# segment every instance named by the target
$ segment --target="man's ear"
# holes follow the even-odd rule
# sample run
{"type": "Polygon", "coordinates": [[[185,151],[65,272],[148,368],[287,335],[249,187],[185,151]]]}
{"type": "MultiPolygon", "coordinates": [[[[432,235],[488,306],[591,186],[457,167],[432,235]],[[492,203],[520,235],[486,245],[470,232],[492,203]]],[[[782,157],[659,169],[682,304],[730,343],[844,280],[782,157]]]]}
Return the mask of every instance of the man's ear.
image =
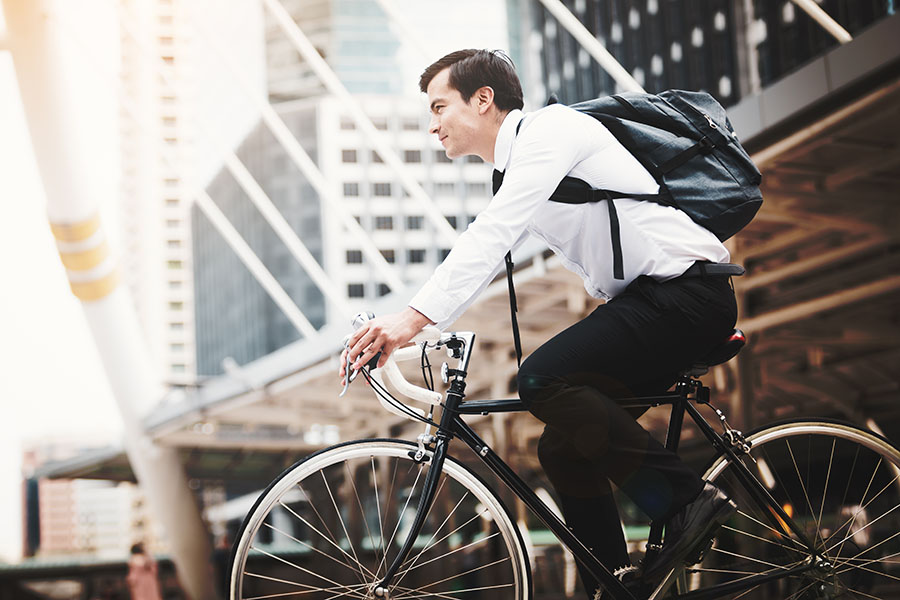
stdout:
{"type": "Polygon", "coordinates": [[[474,93],[475,100],[476,98],[479,114],[485,114],[494,104],[494,90],[489,86],[483,86],[474,93]]]}

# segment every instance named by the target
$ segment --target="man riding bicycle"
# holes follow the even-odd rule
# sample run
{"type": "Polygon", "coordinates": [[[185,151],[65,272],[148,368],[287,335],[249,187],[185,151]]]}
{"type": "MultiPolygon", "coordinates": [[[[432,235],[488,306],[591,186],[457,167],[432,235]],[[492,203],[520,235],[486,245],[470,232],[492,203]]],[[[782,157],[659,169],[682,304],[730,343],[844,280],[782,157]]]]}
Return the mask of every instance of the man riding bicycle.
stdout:
{"type": "MultiPolygon", "coordinates": [[[[518,373],[519,395],[532,414],[547,424],[538,446],[539,459],[558,495],[566,522],[609,570],[632,577],[623,579],[634,593],[644,595],[712,538],[720,524],[734,512],[734,504],[637,424],[638,413],[624,409],[609,398],[656,395],[670,388],[680,373],[731,333],[736,320],[736,303],[728,277],[711,274],[699,265],[728,262],[729,253],[717,237],[675,207],[628,198],[616,199],[624,279],[614,275],[608,202],[565,204],[548,201],[563,176],[577,177],[596,189],[613,189],[639,196],[655,194],[660,188],[652,176],[598,120],[560,104],[524,113],[521,86],[510,60],[500,52],[461,50],[441,58],[423,71],[419,88],[427,94],[431,115],[429,131],[437,136],[451,159],[476,154],[502,174],[502,183],[489,205],[458,239],[449,255],[402,312],[371,319],[351,336],[348,353],[358,369],[382,351],[378,366],[428,324],[446,327],[466,310],[502,267],[504,255],[532,235],[542,239],[583,282],[588,295],[608,301],[585,318],[544,343],[525,360],[518,373]],[[650,564],[643,564],[638,578],[630,564],[611,481],[654,521],[666,522],[665,544],[650,564]]],[[[599,593],[597,579],[580,564],[580,574],[589,598],[599,593]]]]}

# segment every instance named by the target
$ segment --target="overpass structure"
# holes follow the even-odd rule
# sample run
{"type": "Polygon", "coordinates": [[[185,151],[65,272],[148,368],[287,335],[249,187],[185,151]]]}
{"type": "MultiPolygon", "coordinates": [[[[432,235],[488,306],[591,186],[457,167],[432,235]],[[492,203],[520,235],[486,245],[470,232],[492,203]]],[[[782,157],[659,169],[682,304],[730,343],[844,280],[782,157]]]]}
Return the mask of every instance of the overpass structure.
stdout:
{"type": "MultiPolygon", "coordinates": [[[[736,130],[763,173],[765,203],[755,221],[729,244],[734,261],[747,267],[747,275],[734,281],[740,309],[739,324],[751,341],[739,357],[707,375],[718,401],[734,424],[744,430],[777,419],[813,415],[840,418],[900,440],[900,193],[900,15],[886,17],[849,40],[837,31],[842,43],[793,72],[747,96],[728,110],[736,130]]],[[[337,358],[346,326],[332,323],[300,341],[187,392],[168,395],[141,423],[142,433],[156,446],[177,457],[187,478],[230,482],[250,492],[300,457],[336,439],[407,434],[407,424],[383,411],[364,385],[355,385],[346,397],[338,400],[337,358]]],[[[586,296],[578,278],[564,270],[550,252],[534,245],[516,256],[519,320],[525,353],[595,308],[598,303],[586,296]]],[[[476,331],[478,346],[468,380],[469,398],[515,395],[515,360],[511,344],[505,281],[497,281],[453,328],[476,331]]],[[[478,422],[495,448],[523,471],[538,472],[533,448],[542,426],[528,415],[493,415],[478,422]]],[[[115,449],[44,468],[44,476],[132,479],[134,458],[115,449]]],[[[404,306],[409,290],[397,290],[371,307],[379,314],[404,306]]],[[[316,63],[299,28],[281,24],[300,52],[316,63]]],[[[427,205],[429,201],[415,181],[407,181],[409,193],[427,205]]],[[[688,436],[682,445],[688,459],[702,460],[688,436]]],[[[403,167],[387,147],[378,150],[402,175],[403,167]]],[[[327,65],[319,64],[320,74],[342,96],[339,82],[331,81],[327,65]]],[[[363,113],[354,115],[361,127],[379,137],[363,113]]],[[[660,427],[662,416],[645,416],[647,428],[660,427]]],[[[576,32],[579,27],[559,11],[560,23],[576,32]]],[[[266,0],[265,7],[279,16],[278,2],[266,0]]],[[[439,232],[450,235],[434,213],[439,232]]],[[[541,0],[558,11],[561,3],[541,0]]],[[[607,60],[595,49],[591,51],[596,60],[607,60]]]]}

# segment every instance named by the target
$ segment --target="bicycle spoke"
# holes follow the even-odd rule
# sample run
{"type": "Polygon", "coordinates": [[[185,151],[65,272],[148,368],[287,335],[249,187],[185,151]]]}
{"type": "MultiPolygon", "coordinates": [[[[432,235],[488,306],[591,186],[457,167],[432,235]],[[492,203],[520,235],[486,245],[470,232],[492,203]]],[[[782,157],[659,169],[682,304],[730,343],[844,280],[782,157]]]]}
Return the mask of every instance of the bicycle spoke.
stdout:
{"type": "MultiPolygon", "coordinates": [[[[348,558],[354,560],[363,568],[365,568],[359,561],[350,555],[333,540],[326,536],[308,521],[288,506],[279,501],[279,505],[292,514],[311,529],[317,533],[327,542],[334,546],[339,551],[344,554],[348,558]]],[[[369,571],[370,575],[371,571],[369,571]]]]}
{"type": "MultiPolygon", "coordinates": [[[[259,596],[255,596],[242,599],[245,600],[262,600],[266,598],[282,597],[292,595],[300,595],[313,593],[328,592],[336,591],[341,588],[320,588],[308,585],[254,573],[247,572],[245,575],[271,581],[310,589],[259,596]]],[[[366,584],[361,584],[348,587],[355,588],[366,588],[366,584]]],[[[352,593],[357,593],[355,589],[352,593]]],[[[345,595],[350,592],[344,592],[345,595]]]]}
{"type": "Polygon", "coordinates": [[[397,522],[388,543],[388,547],[393,546],[394,540],[397,532],[412,498],[415,494],[416,487],[424,469],[420,468],[417,473],[416,478],[412,485],[411,490],[407,498],[403,508],[398,515],[397,522]]]}
{"type": "MultiPolygon", "coordinates": [[[[462,529],[477,518],[481,517],[485,514],[486,510],[475,515],[452,531],[430,546],[434,547],[439,543],[448,538],[458,531],[462,529]]],[[[407,565],[410,566],[397,574],[401,576],[399,582],[405,574],[411,570],[416,561],[415,560],[411,562],[408,560],[401,565],[401,569],[407,565]]],[[[426,551],[424,549],[416,558],[416,560],[426,551]]]]}
{"type": "MultiPolygon", "coordinates": [[[[340,509],[338,507],[331,489],[323,469],[319,472],[324,483],[337,517],[346,537],[349,546],[357,565],[362,566],[355,549],[352,538],[349,533],[344,522],[340,509]]],[[[365,575],[360,568],[359,573],[361,583],[365,581],[365,575]]]]}
{"type": "MultiPolygon", "coordinates": [[[[317,503],[313,501],[314,496],[307,493],[300,482],[296,484],[307,499],[309,505],[318,518],[323,527],[330,537],[329,539],[336,548],[340,548],[338,539],[331,531],[326,522],[317,509],[316,505],[317,503]]],[[[281,501],[278,502],[287,508],[281,501]]],[[[306,523],[311,527],[312,527],[308,522],[306,523]]],[[[305,522],[305,519],[300,518],[305,522]]],[[[325,536],[316,530],[321,535],[325,536]]]]}
{"type": "MultiPolygon", "coordinates": [[[[731,556],[751,562],[762,564],[771,567],[776,570],[786,570],[792,567],[788,566],[778,565],[764,561],[763,560],[725,550],[714,546],[711,551],[731,556]]],[[[798,564],[803,561],[800,561],[795,564],[798,564]]]]}
{"type": "Polygon", "coordinates": [[[722,529],[729,530],[747,537],[761,541],[792,552],[800,553],[802,549],[785,545],[769,539],[729,526],[722,526],[722,529]]]}
{"type": "Polygon", "coordinates": [[[352,591],[353,587],[341,584],[328,578],[278,556],[270,553],[258,547],[252,547],[252,549],[294,568],[325,581],[336,586],[336,589],[342,589],[352,591]]]}
{"type": "Polygon", "coordinates": [[[817,581],[813,580],[799,590],[793,593],[787,598],[784,600],[792,600],[795,598],[797,598],[807,590],[817,583],[817,581]]]}
{"type": "Polygon", "coordinates": [[[376,511],[378,515],[379,524],[380,540],[382,548],[382,560],[376,569],[376,573],[378,573],[380,578],[381,567],[386,561],[386,549],[384,535],[383,522],[378,491],[378,482],[374,456],[370,456],[370,462],[372,470],[372,475],[373,489],[376,502],[376,511]]]}
{"type": "MultiPolygon", "coordinates": [[[[407,557],[398,569],[399,578],[397,579],[396,584],[399,584],[405,576],[409,569],[402,570],[408,564],[414,564],[431,546],[430,545],[434,538],[448,521],[469,494],[468,490],[457,503],[453,510],[451,511],[425,544],[422,550],[413,558],[407,557]]],[[[429,512],[436,502],[446,482],[446,478],[443,478],[431,506],[429,512]]],[[[446,536],[434,544],[440,543],[446,536]]]]}
{"type": "MultiPolygon", "coordinates": [[[[507,584],[502,584],[457,590],[439,593],[437,592],[428,592],[423,595],[407,595],[403,598],[413,599],[411,598],[420,598],[434,596],[451,600],[460,600],[456,597],[448,594],[458,594],[491,589],[509,588],[514,586],[513,582],[507,584]]],[[[412,589],[411,592],[417,592],[420,590],[412,589]]]]}
{"type": "Polygon", "coordinates": [[[353,489],[360,511],[360,515],[367,533],[367,537],[371,542],[376,555],[376,559],[377,561],[378,547],[369,527],[365,509],[364,508],[356,486],[352,472],[350,470],[348,462],[344,462],[344,466],[347,473],[348,479],[353,489]]]}
{"type": "Polygon", "coordinates": [[[268,523],[264,523],[264,525],[286,537],[306,547],[315,552],[320,554],[333,561],[355,572],[356,572],[356,569],[350,565],[338,559],[291,535],[273,526],[268,523]]]}
{"type": "MultiPolygon", "coordinates": [[[[886,564],[898,564],[896,563],[887,563],[886,559],[900,555],[900,551],[883,557],[874,559],[865,558],[865,559],[857,558],[869,550],[868,548],[867,550],[855,556],[842,561],[841,562],[841,566],[846,565],[851,561],[858,561],[862,564],[856,565],[851,565],[841,571],[837,571],[837,575],[875,562],[883,562],[886,564]]],[[[891,537],[896,537],[899,533],[891,537]]]]}
{"type": "MultiPolygon", "coordinates": [[[[840,543],[842,543],[847,540],[862,532],[900,507],[900,503],[870,522],[858,530],[848,535],[839,542],[833,545],[829,548],[825,550],[826,554],[828,552],[840,543]]],[[[900,533],[899,532],[890,538],[887,539],[891,539],[900,533]]],[[[880,544],[888,540],[883,540],[880,544]]]]}
{"type": "MultiPolygon", "coordinates": [[[[424,590],[444,582],[457,578],[462,577],[469,574],[510,560],[508,557],[477,567],[473,568],[467,571],[450,576],[438,581],[416,588],[416,591],[424,590]]],[[[395,600],[399,600],[405,597],[404,595],[395,596],[395,600]]]]}
{"type": "Polygon", "coordinates": [[[414,570],[438,560],[454,554],[471,546],[473,546],[486,541],[500,534],[500,532],[495,532],[495,533],[470,543],[466,545],[450,551],[440,556],[435,557],[408,569],[406,572],[414,570]]]}
{"type": "MultiPolygon", "coordinates": [[[[828,465],[826,472],[826,480],[822,495],[822,500],[816,523],[817,531],[821,531],[822,516],[824,511],[825,501],[827,497],[828,488],[831,476],[835,447],[836,443],[836,439],[832,439],[832,442],[828,465]]],[[[824,538],[823,543],[824,545],[824,538]]]]}
{"type": "MultiPolygon", "coordinates": [[[[796,552],[807,552],[807,549],[798,541],[786,535],[784,531],[780,531],[772,527],[772,526],[757,519],[748,513],[740,510],[736,513],[758,524],[764,528],[767,529],[779,537],[784,538],[794,543],[796,547],[792,549],[796,552]]],[[[786,546],[786,548],[791,548],[786,546]]]]}
{"type": "MultiPolygon", "coordinates": [[[[790,442],[786,440],[786,444],[799,482],[811,515],[815,513],[812,507],[806,484],[803,480],[795,457],[790,442]]],[[[814,543],[817,543],[820,539],[820,535],[818,527],[814,535],[814,543]]]]}
{"type": "MultiPolygon", "coordinates": [[[[892,480],[885,485],[873,498],[858,510],[854,514],[851,519],[854,523],[857,516],[863,511],[886,490],[892,486],[897,481],[898,477],[896,476],[892,480]]],[[[866,528],[864,526],[863,528],[851,533],[840,542],[841,546],[838,551],[839,554],[845,541],[866,528]]],[[[852,531],[852,527],[853,523],[851,523],[847,531],[852,531]]],[[[877,520],[892,511],[888,511],[888,513],[883,513],[877,520]]],[[[839,531],[843,529],[843,525],[836,530],[839,531]]],[[[898,505],[895,505],[892,510],[896,509],[898,505]]],[[[830,550],[835,546],[833,545],[828,549],[830,550]]],[[[830,536],[829,539],[834,536],[830,536]]]]}
{"type": "Polygon", "coordinates": [[[860,507],[839,527],[836,530],[826,541],[826,545],[845,525],[849,524],[848,531],[851,531],[859,514],[866,509],[869,504],[873,501],[886,489],[890,486],[890,483],[879,491],[873,498],[866,502],[866,498],[873,482],[883,461],[879,459],[868,482],[865,490],[860,500],[860,507]]]}
{"type": "Polygon", "coordinates": [[[862,591],[847,587],[846,589],[851,592],[851,593],[856,594],[863,596],[867,598],[871,598],[875,600],[882,600],[882,598],[877,596],[874,596],[870,594],[863,592],[862,591]]]}

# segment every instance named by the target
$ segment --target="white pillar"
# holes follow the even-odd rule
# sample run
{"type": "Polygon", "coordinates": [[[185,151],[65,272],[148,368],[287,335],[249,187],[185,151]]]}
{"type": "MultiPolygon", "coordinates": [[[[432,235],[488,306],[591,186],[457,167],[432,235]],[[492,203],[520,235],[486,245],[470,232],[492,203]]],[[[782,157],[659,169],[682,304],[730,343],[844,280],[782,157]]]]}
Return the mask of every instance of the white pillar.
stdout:
{"type": "MultiPolygon", "coordinates": [[[[46,197],[49,218],[74,294],[80,299],[123,420],[127,455],[156,521],[164,527],[181,582],[190,599],[205,600],[215,597],[210,564],[211,547],[199,511],[176,450],[156,446],[140,424],[143,412],[161,397],[161,380],[154,374],[129,294],[119,281],[117,267],[109,249],[98,213],[100,206],[112,193],[110,166],[100,154],[87,150],[97,146],[94,136],[103,127],[82,108],[91,106],[91,85],[80,78],[89,70],[83,51],[65,28],[65,0],[3,0],[9,39],[27,121],[46,197]]],[[[102,4],[80,7],[99,10],[102,4]]]]}

